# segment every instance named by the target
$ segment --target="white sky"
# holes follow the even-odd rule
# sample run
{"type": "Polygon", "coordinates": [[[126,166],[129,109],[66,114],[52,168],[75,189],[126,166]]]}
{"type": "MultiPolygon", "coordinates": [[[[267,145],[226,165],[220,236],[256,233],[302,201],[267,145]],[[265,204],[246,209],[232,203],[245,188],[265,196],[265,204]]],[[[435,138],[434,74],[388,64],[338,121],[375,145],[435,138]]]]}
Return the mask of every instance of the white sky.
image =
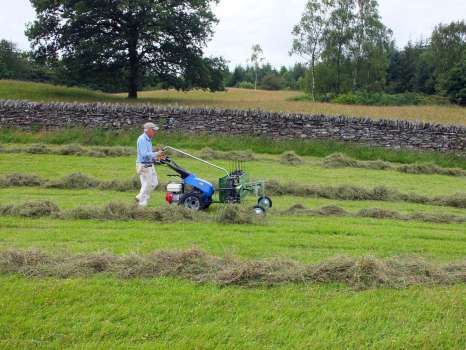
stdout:
{"type": "MultiPolygon", "coordinates": [[[[257,43],[262,46],[266,60],[275,66],[290,65],[300,60],[298,57],[292,57],[288,55],[292,38],[290,34],[293,26],[298,22],[307,0],[221,0],[220,4],[216,6],[215,11],[220,21],[215,30],[215,34],[206,51],[207,55],[224,56],[230,63],[230,67],[239,64],[245,64],[247,59],[250,55],[252,45],[257,43]]],[[[402,48],[409,40],[415,40],[428,37],[436,24],[466,19],[466,0],[379,0],[381,16],[384,24],[393,30],[397,45],[402,48]]],[[[26,49],[30,46],[24,34],[25,24],[34,19],[34,12],[28,0],[0,0],[0,37],[17,43],[20,48],[26,49]]]]}

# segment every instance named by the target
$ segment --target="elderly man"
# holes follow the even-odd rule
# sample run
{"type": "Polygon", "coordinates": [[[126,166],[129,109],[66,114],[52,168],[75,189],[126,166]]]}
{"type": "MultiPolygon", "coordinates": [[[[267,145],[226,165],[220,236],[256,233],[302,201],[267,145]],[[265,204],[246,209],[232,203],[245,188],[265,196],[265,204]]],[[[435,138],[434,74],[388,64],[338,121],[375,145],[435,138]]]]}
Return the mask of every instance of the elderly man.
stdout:
{"type": "Polygon", "coordinates": [[[152,191],[155,190],[158,185],[158,181],[157,174],[154,167],[154,161],[162,157],[163,157],[163,152],[153,152],[152,140],[159,128],[153,123],[146,123],[144,126],[144,133],[140,135],[137,141],[137,155],[136,170],[141,182],[141,189],[139,193],[136,197],[136,201],[143,207],[147,206],[152,191]]]}

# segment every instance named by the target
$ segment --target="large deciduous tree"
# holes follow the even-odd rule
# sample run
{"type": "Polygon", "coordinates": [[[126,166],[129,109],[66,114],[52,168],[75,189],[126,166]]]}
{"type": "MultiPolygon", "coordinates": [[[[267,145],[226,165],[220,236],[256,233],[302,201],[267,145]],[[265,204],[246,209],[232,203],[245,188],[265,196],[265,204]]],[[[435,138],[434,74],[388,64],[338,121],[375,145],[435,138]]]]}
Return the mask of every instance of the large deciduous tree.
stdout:
{"type": "Polygon", "coordinates": [[[83,72],[104,70],[111,71],[111,75],[120,74],[127,82],[128,98],[136,98],[141,81],[146,75],[156,75],[160,81],[179,88],[189,88],[195,86],[214,89],[219,87],[208,79],[205,74],[216,76],[216,69],[224,66],[222,61],[202,58],[203,49],[213,33],[212,28],[217,20],[210,7],[219,0],[30,0],[37,14],[37,19],[27,28],[27,34],[37,55],[49,61],[60,60],[66,65],[83,72]]]}

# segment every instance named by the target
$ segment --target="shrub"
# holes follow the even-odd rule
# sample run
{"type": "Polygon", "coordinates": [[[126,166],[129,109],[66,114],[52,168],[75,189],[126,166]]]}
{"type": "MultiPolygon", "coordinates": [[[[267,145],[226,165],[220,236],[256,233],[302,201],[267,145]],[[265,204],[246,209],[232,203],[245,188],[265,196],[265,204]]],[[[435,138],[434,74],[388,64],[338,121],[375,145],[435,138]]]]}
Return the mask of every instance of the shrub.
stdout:
{"type": "Polygon", "coordinates": [[[279,90],[283,89],[285,85],[285,81],[284,80],[281,76],[274,74],[269,74],[265,75],[260,84],[261,88],[265,90],[279,90]]]}
{"type": "Polygon", "coordinates": [[[240,82],[237,86],[238,88],[245,89],[254,89],[254,83],[249,82],[247,81],[244,81],[240,82]]]}

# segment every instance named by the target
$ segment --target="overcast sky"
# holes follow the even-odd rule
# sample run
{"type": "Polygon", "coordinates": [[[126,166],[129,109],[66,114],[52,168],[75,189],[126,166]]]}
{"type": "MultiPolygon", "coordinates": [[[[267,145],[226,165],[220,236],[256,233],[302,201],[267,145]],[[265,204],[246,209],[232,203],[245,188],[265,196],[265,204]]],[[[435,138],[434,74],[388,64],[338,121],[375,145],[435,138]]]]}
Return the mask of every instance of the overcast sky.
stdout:
{"type": "MultiPolygon", "coordinates": [[[[206,51],[208,55],[223,56],[230,62],[230,67],[239,64],[245,64],[247,59],[250,55],[251,45],[258,43],[262,46],[266,60],[275,66],[290,65],[300,60],[296,57],[289,57],[288,53],[290,48],[292,26],[298,22],[307,0],[221,0],[219,5],[214,8],[220,22],[215,30],[215,34],[206,51]]],[[[415,40],[428,37],[436,24],[466,19],[466,0],[379,0],[381,17],[385,25],[392,29],[398,46],[402,47],[410,40],[415,40]]],[[[24,35],[25,24],[34,19],[34,12],[28,0],[0,0],[0,37],[17,43],[20,48],[26,49],[30,46],[24,35]]]]}

